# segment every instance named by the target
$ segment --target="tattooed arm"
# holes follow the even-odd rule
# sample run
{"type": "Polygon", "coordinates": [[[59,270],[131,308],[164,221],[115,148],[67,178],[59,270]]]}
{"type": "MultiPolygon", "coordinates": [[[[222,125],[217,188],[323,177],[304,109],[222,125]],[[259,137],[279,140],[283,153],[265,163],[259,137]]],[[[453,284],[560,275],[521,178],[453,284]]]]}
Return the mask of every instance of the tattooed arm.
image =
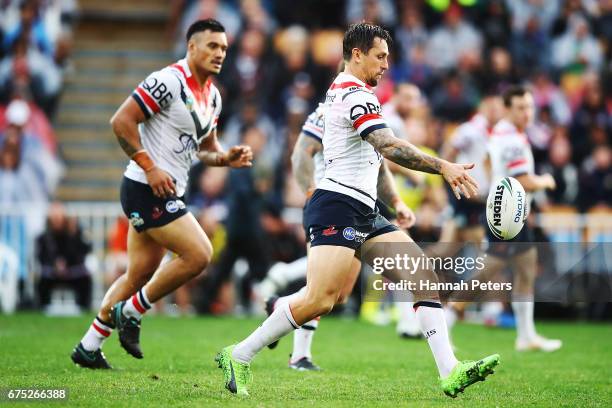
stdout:
{"type": "Polygon", "coordinates": [[[314,187],[314,162],[313,158],[316,153],[322,151],[322,144],[313,138],[308,136],[301,132],[296,143],[291,157],[293,172],[298,184],[304,193],[308,195],[314,187]]]}
{"type": "Polygon", "coordinates": [[[159,197],[168,197],[176,194],[176,188],[173,180],[171,176],[163,170],[158,167],[143,147],[141,141],[138,124],[145,121],[145,115],[141,108],[132,97],[128,97],[113,116],[110,121],[114,133],[121,147],[128,157],[136,162],[144,171],[149,185],[152,189],[154,194],[159,197]]]}
{"type": "Polygon", "coordinates": [[[143,149],[138,128],[138,124],[145,121],[145,115],[141,109],[132,97],[128,97],[112,117],[110,121],[111,126],[119,144],[128,157],[132,158],[135,153],[143,149]]]}
{"type": "Polygon", "coordinates": [[[458,200],[461,193],[469,198],[471,194],[476,195],[478,187],[476,181],[468,174],[467,170],[473,168],[473,164],[468,165],[451,163],[445,160],[431,156],[421,151],[417,147],[406,141],[395,137],[391,129],[387,128],[381,128],[371,132],[365,138],[371,145],[387,159],[404,167],[429,173],[442,175],[452,188],[458,200]]]}

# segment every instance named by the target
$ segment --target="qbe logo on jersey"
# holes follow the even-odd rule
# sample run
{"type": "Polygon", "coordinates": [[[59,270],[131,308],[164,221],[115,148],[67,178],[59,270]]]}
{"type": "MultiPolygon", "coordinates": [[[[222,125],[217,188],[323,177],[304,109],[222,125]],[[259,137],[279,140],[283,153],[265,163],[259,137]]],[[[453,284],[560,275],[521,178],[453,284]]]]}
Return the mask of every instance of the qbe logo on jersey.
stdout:
{"type": "Polygon", "coordinates": [[[526,194],[521,184],[515,179],[511,177],[504,177],[496,182],[491,189],[487,200],[486,213],[487,223],[491,231],[495,237],[501,240],[509,240],[514,238],[522,229],[527,215],[527,203],[526,194]]]}

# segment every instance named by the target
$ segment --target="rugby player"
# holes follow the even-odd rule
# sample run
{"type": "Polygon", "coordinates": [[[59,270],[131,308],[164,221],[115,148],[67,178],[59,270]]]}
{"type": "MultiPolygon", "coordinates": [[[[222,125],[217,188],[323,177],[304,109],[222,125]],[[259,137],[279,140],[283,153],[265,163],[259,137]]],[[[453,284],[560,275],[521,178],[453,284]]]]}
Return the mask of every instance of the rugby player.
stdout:
{"type": "MultiPolygon", "coordinates": [[[[460,125],[455,131],[449,141],[444,144],[441,155],[445,160],[476,163],[472,175],[479,185],[479,194],[471,199],[454,201],[452,219],[447,220],[443,225],[439,244],[432,249],[439,256],[453,256],[460,247],[451,243],[470,243],[479,248],[485,237],[485,227],[483,219],[486,210],[485,206],[490,182],[486,164],[488,159],[487,147],[493,127],[502,118],[504,111],[502,97],[493,94],[485,96],[481,101],[477,113],[468,121],[460,125]]],[[[470,302],[449,302],[445,307],[446,318],[447,324],[450,330],[465,307],[470,302]]]]}
{"type": "MultiPolygon", "coordinates": [[[[322,141],[324,130],[325,104],[319,104],[316,110],[309,115],[303,126],[293,151],[292,158],[293,173],[299,185],[309,199],[324,174],[323,149],[322,141]]],[[[415,215],[403,202],[396,191],[393,179],[384,161],[380,167],[377,186],[379,198],[377,205],[379,209],[386,210],[388,202],[394,208],[399,226],[406,229],[412,227],[415,222],[415,215]]],[[[299,371],[317,371],[321,369],[312,362],[312,355],[311,348],[314,335],[319,323],[319,316],[296,329],[294,333],[293,349],[289,362],[289,367],[299,371]]],[[[351,265],[351,271],[340,294],[336,304],[344,304],[348,299],[357,280],[361,267],[361,262],[356,257],[351,265]]],[[[295,293],[284,297],[272,296],[266,302],[266,310],[269,316],[278,307],[305,293],[306,287],[295,293]]],[[[303,268],[305,278],[307,266],[304,262],[298,260],[286,267],[303,268]]],[[[399,303],[399,307],[406,308],[411,308],[411,303],[399,303]]],[[[278,340],[268,345],[272,350],[277,346],[278,340]]],[[[307,248],[309,248],[309,233],[306,229],[307,248]]],[[[340,232],[331,228],[327,233],[334,234],[340,232]]]]}
{"type": "MultiPolygon", "coordinates": [[[[240,343],[226,347],[217,355],[216,360],[223,371],[225,386],[233,393],[248,395],[248,386],[251,380],[250,362],[261,349],[305,323],[330,311],[337,302],[345,282],[350,273],[356,249],[373,256],[384,255],[385,244],[398,243],[405,245],[405,254],[409,256],[423,256],[409,236],[381,216],[376,209],[377,182],[381,161],[386,158],[404,167],[441,175],[452,187],[457,199],[463,194],[467,197],[477,194],[477,184],[467,172],[474,164],[456,164],[427,155],[408,142],[395,137],[380,114],[380,104],[372,90],[388,67],[388,44],[391,39],[387,31],[375,25],[360,23],[349,27],[343,38],[343,57],[346,64],[345,70],[336,77],[326,95],[325,133],[323,138],[325,174],[312,196],[306,209],[306,224],[311,240],[308,258],[307,285],[305,294],[277,308],[253,333],[240,343]],[[324,233],[331,229],[339,232],[334,234],[324,233]]],[[[441,389],[452,398],[469,386],[491,374],[499,361],[499,355],[495,354],[478,361],[458,362],[451,347],[442,309],[437,291],[415,289],[414,294],[416,315],[433,354],[441,379],[441,389]]],[[[416,270],[414,275],[403,269],[396,268],[386,271],[386,276],[392,280],[420,280],[437,281],[435,271],[426,269],[416,270]]]]}
{"type": "Polygon", "coordinates": [[[117,327],[121,345],[132,357],[143,358],[139,340],[141,318],[151,305],[202,272],[210,262],[212,251],[211,243],[193,215],[186,210],[183,200],[190,166],[196,158],[211,166],[225,166],[238,167],[251,166],[252,152],[248,146],[235,146],[224,153],[217,139],[217,123],[221,108],[221,98],[218,90],[212,83],[212,77],[220,72],[228,46],[224,27],[214,19],[196,21],[187,31],[187,53],[185,58],[148,76],[122,104],[112,118],[110,122],[120,145],[130,160],[122,181],[120,194],[122,207],[131,224],[128,233],[128,271],[118,278],[107,291],[98,314],[83,338],[71,355],[72,361],[83,367],[107,369],[111,368],[101,350],[104,341],[117,327]],[[160,267],[160,262],[168,250],[177,255],[174,259],[160,267]]]}
{"type": "MultiPolygon", "coordinates": [[[[493,277],[511,264],[513,273],[512,306],[516,321],[517,336],[515,344],[516,351],[528,351],[533,350],[551,352],[562,348],[562,341],[555,339],[547,339],[536,332],[534,321],[534,288],[537,271],[537,247],[527,244],[534,241],[533,229],[526,223],[516,237],[507,243],[501,244],[502,240],[495,236],[491,230],[487,228],[487,237],[490,244],[484,269],[472,278],[483,281],[493,277]]],[[[554,178],[549,174],[535,175],[534,160],[530,144],[525,131],[533,120],[535,112],[533,95],[526,89],[519,86],[512,86],[503,93],[503,102],[506,109],[505,117],[494,126],[488,145],[488,166],[491,170],[493,183],[504,177],[513,177],[522,184],[527,194],[526,204],[529,209],[533,192],[556,188],[554,178]]]]}

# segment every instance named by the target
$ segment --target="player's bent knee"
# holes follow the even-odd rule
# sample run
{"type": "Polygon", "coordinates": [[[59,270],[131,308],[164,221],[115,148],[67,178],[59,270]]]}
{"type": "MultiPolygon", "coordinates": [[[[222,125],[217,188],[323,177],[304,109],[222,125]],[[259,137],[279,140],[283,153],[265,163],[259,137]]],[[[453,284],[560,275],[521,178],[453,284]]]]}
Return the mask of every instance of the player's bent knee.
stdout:
{"type": "Polygon", "coordinates": [[[188,265],[187,271],[193,278],[203,272],[210,263],[212,259],[212,250],[198,250],[186,255],[183,258],[188,265]]]}

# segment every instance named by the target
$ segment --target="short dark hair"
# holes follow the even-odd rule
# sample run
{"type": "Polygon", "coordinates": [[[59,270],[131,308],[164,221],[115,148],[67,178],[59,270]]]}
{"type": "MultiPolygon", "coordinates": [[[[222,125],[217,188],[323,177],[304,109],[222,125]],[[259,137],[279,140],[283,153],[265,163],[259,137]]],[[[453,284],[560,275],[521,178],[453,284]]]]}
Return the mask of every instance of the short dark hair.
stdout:
{"type": "Polygon", "coordinates": [[[522,86],[518,85],[513,85],[508,88],[504,91],[502,96],[504,105],[506,107],[511,107],[512,103],[512,99],[515,97],[521,97],[529,93],[529,90],[522,86]]]}
{"type": "Polygon", "coordinates": [[[209,30],[213,32],[225,32],[224,26],[218,21],[214,19],[208,19],[198,20],[192,24],[188,29],[186,35],[186,41],[190,40],[193,34],[204,31],[209,30]]]}
{"type": "Polygon", "coordinates": [[[343,42],[343,57],[345,61],[350,60],[353,48],[357,48],[366,54],[373,47],[374,39],[377,37],[387,42],[389,47],[392,42],[391,37],[388,31],[381,27],[373,24],[363,22],[350,25],[344,35],[343,42]]]}

